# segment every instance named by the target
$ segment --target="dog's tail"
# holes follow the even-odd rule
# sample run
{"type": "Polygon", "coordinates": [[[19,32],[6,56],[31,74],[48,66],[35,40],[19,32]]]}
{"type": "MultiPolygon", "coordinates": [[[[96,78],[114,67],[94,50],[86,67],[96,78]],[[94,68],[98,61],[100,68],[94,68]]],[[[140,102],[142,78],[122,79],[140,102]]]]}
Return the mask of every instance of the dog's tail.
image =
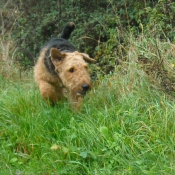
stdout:
{"type": "Polygon", "coordinates": [[[70,23],[67,23],[62,32],[60,37],[65,39],[69,39],[70,36],[75,27],[75,24],[72,22],[68,22],[70,23]]]}

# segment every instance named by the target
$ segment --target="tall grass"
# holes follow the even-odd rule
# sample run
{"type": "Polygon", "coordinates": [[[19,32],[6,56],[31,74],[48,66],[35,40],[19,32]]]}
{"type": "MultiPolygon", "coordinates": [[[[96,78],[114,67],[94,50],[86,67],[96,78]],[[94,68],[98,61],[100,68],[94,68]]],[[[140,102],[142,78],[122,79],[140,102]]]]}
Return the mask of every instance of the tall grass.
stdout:
{"type": "Polygon", "coordinates": [[[118,67],[113,75],[107,76],[100,80],[100,84],[94,87],[94,90],[86,96],[82,110],[78,113],[72,112],[67,102],[61,103],[54,107],[47,106],[41,99],[37,88],[32,80],[27,82],[15,82],[9,81],[1,77],[0,93],[0,147],[1,151],[0,156],[0,170],[1,174],[68,174],[72,175],[77,174],[150,174],[175,174],[175,168],[174,146],[175,136],[175,128],[174,119],[175,115],[174,106],[174,101],[150,81],[149,77],[135,64],[129,62],[127,69],[122,67],[118,67]]]}
{"type": "MultiPolygon", "coordinates": [[[[85,97],[82,109],[78,112],[72,111],[68,102],[58,103],[55,107],[51,107],[44,103],[34,82],[32,77],[32,73],[25,74],[25,78],[18,80],[8,79],[2,72],[0,79],[0,174],[7,175],[34,175],[39,174],[46,175],[108,175],[121,174],[125,175],[144,174],[151,174],[155,175],[166,174],[175,174],[175,148],[174,144],[175,140],[175,118],[173,86],[174,68],[174,44],[143,34],[136,38],[131,35],[127,37],[129,41],[127,48],[127,61],[116,67],[115,73],[101,77],[99,74],[98,81],[94,82],[94,89],[85,97]],[[172,83],[167,85],[172,87],[170,93],[167,93],[168,88],[163,88],[162,82],[165,82],[165,77],[172,83]]],[[[12,66],[7,70],[12,70],[12,66]]]]}

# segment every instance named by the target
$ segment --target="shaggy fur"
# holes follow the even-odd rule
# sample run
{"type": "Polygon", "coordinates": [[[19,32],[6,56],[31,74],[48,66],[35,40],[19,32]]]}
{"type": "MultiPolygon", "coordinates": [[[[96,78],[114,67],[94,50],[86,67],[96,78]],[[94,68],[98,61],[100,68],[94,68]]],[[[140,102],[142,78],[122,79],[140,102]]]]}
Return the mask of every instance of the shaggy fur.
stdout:
{"type": "Polygon", "coordinates": [[[48,102],[52,105],[64,98],[64,89],[66,89],[68,98],[71,103],[73,107],[80,108],[83,98],[87,91],[91,89],[92,85],[90,77],[87,70],[88,64],[84,61],[94,62],[95,60],[89,57],[87,54],[78,52],[76,49],[68,40],[71,34],[75,27],[74,23],[70,22],[64,28],[60,38],[56,38],[52,39],[46,43],[43,47],[40,52],[39,58],[34,68],[34,77],[39,87],[40,93],[44,100],[48,102]]]}

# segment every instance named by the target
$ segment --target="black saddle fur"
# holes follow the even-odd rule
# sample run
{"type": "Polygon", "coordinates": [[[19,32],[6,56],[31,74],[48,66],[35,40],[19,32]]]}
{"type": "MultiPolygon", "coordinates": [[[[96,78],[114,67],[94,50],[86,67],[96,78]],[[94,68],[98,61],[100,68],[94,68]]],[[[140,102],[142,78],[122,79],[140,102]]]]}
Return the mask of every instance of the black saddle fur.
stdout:
{"type": "Polygon", "coordinates": [[[68,41],[68,40],[71,34],[75,27],[74,23],[70,22],[71,23],[67,23],[62,32],[60,37],[58,38],[53,38],[51,39],[46,43],[45,44],[42,48],[41,51],[41,53],[43,49],[46,49],[45,53],[44,62],[45,65],[49,73],[50,72],[52,74],[56,75],[57,73],[55,71],[55,67],[52,62],[51,60],[50,53],[51,48],[57,48],[59,51],[64,52],[73,52],[78,50],[68,41]]]}

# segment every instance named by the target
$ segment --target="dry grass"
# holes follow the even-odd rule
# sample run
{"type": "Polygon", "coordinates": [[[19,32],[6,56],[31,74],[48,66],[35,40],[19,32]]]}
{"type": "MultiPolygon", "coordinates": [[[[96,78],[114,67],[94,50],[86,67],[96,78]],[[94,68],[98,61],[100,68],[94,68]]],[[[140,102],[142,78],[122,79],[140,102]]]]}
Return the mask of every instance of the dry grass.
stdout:
{"type": "Polygon", "coordinates": [[[5,5],[0,9],[0,20],[1,24],[0,37],[0,74],[6,78],[19,78],[21,77],[21,73],[20,68],[16,62],[16,60],[15,62],[17,55],[16,57],[17,50],[16,45],[12,38],[12,33],[13,27],[15,22],[19,16],[18,12],[17,14],[17,10],[15,7],[14,9],[10,11],[5,8],[10,4],[10,1],[7,1],[5,5]]]}

